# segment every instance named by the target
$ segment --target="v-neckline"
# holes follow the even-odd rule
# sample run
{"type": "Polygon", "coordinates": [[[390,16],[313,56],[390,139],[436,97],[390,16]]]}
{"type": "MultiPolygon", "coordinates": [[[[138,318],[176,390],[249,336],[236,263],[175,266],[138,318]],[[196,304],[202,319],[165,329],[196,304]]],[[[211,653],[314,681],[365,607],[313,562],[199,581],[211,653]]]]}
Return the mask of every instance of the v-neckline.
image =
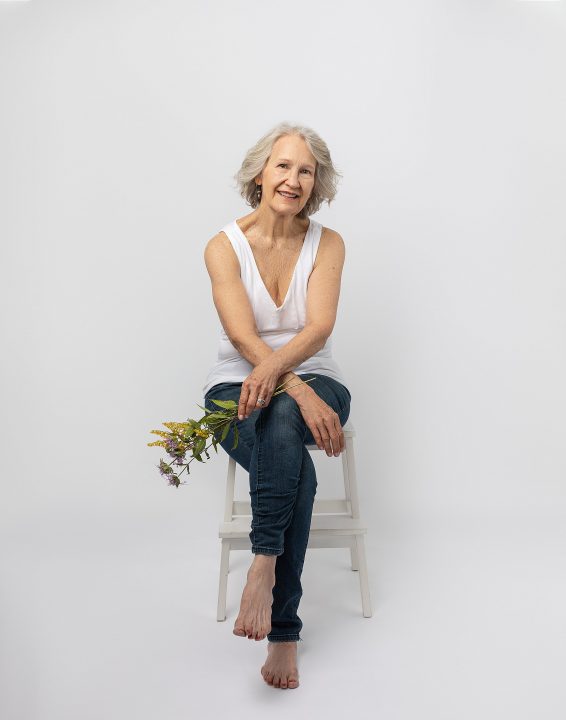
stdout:
{"type": "Polygon", "coordinates": [[[236,220],[234,220],[234,224],[237,230],[240,234],[250,252],[251,257],[255,270],[265,293],[271,302],[275,310],[279,311],[284,308],[289,297],[292,287],[294,283],[298,265],[301,259],[309,237],[310,232],[313,226],[312,219],[309,218],[309,223],[300,252],[294,267],[293,272],[283,303],[278,307],[269,292],[261,275],[251,246],[246,236],[236,220]]]}

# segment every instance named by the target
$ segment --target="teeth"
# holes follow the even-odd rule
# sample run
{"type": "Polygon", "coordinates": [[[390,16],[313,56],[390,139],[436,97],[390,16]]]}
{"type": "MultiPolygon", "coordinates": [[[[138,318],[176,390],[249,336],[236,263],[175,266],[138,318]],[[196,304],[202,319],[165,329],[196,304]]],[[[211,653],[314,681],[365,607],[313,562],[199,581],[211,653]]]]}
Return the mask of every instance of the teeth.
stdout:
{"type": "Polygon", "coordinates": [[[282,192],[283,191],[279,191],[280,193],[281,194],[286,197],[290,197],[295,198],[299,196],[295,195],[294,195],[282,192]]]}

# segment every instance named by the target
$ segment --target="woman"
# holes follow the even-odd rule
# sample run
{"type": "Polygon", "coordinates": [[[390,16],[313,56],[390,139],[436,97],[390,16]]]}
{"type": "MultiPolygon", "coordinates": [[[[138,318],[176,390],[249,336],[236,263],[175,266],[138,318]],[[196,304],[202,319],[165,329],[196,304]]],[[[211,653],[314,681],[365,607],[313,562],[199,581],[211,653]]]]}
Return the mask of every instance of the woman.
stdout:
{"type": "Polygon", "coordinates": [[[206,244],[204,259],[211,279],[213,298],[222,326],[218,356],[203,388],[206,408],[217,409],[211,398],[237,400],[239,443],[233,451],[234,437],[232,429],[221,445],[249,473],[252,520],[250,536],[253,556],[233,634],[257,640],[268,638],[268,657],[261,670],[265,681],[277,688],[298,687],[297,648],[303,623],[296,612],[302,595],[301,578],[317,485],[315,468],[306,444],[316,444],[330,456],[338,457],[345,447],[342,427],[349,417],[351,396],[344,378],[331,353],[331,335],[336,318],[345,250],[341,235],[310,218],[325,199],[329,203],[335,197],[337,176],[327,146],[312,129],[282,123],[262,138],[248,152],[237,175],[241,194],[255,210],[246,216],[229,223],[206,244]],[[276,388],[284,382],[287,391],[273,396],[276,388]]]}

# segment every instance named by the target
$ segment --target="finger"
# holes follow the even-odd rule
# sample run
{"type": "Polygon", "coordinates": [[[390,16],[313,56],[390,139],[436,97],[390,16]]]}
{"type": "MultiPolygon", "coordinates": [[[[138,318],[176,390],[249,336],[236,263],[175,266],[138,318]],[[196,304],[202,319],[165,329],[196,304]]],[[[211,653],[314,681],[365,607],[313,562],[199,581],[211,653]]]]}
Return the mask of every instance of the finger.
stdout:
{"type": "Polygon", "coordinates": [[[324,448],[328,457],[332,455],[332,450],[330,434],[323,420],[319,429],[320,435],[324,448]]]}
{"type": "Polygon", "coordinates": [[[257,388],[250,388],[249,394],[245,410],[246,417],[249,417],[256,409],[261,409],[262,405],[257,405],[257,401],[258,397],[263,397],[263,395],[259,392],[257,388]]]}
{"type": "Polygon", "coordinates": [[[240,398],[238,406],[238,416],[239,420],[243,420],[246,415],[246,408],[248,400],[249,394],[249,390],[246,386],[242,386],[240,398]]]}
{"type": "Polygon", "coordinates": [[[257,401],[258,393],[257,389],[251,389],[246,409],[246,418],[255,410],[261,406],[257,406],[257,401]]]}
{"type": "Polygon", "coordinates": [[[265,387],[258,392],[258,399],[262,397],[265,401],[261,406],[257,406],[264,408],[268,406],[272,398],[272,392],[269,388],[265,387]]]}
{"type": "Polygon", "coordinates": [[[311,425],[307,423],[313,437],[315,443],[319,450],[323,450],[323,442],[317,427],[315,425],[311,425]]]}
{"type": "Polygon", "coordinates": [[[256,390],[255,401],[253,406],[252,411],[265,408],[269,403],[271,396],[269,390],[265,388],[261,387],[256,390]],[[265,402],[258,404],[258,401],[261,397],[265,402]]]}
{"type": "Polygon", "coordinates": [[[334,412],[330,417],[326,419],[329,429],[330,456],[339,456],[340,452],[340,431],[341,429],[337,413],[334,412]]]}
{"type": "Polygon", "coordinates": [[[344,449],[344,435],[342,427],[340,423],[339,417],[336,413],[335,422],[335,439],[333,442],[333,447],[335,451],[334,454],[337,458],[344,449]]]}

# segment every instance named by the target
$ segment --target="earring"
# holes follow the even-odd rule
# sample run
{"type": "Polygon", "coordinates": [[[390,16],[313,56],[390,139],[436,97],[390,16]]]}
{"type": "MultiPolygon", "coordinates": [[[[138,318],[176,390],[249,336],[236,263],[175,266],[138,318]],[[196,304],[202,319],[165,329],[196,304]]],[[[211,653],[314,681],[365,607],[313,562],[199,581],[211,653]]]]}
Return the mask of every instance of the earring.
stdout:
{"type": "Polygon", "coordinates": [[[261,184],[258,184],[256,187],[256,195],[258,202],[261,201],[262,192],[262,188],[261,184]]]}

